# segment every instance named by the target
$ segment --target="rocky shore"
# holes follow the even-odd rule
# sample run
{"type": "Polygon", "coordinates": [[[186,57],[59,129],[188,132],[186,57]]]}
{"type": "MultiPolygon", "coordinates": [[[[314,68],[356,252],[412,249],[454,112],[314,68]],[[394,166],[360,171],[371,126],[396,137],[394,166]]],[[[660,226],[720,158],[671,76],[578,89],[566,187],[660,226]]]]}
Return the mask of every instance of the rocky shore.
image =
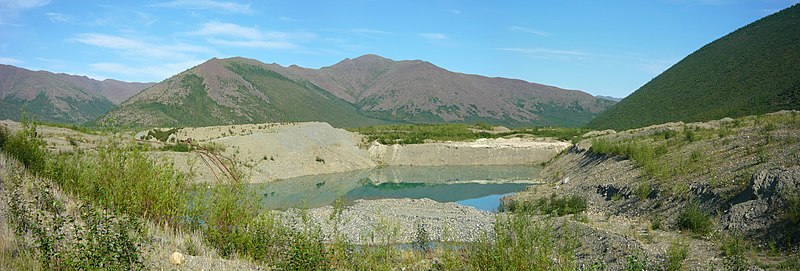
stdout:
{"type": "Polygon", "coordinates": [[[383,199],[379,200],[357,200],[353,206],[347,206],[340,208],[329,206],[306,210],[300,210],[294,209],[280,213],[286,223],[300,229],[306,225],[319,226],[324,236],[330,240],[336,235],[335,230],[350,243],[364,245],[373,245],[389,243],[414,243],[423,230],[427,236],[427,241],[466,242],[476,241],[487,233],[491,233],[496,214],[453,203],[441,203],[428,199],[383,199]],[[303,211],[309,223],[303,223],[303,211]]]}

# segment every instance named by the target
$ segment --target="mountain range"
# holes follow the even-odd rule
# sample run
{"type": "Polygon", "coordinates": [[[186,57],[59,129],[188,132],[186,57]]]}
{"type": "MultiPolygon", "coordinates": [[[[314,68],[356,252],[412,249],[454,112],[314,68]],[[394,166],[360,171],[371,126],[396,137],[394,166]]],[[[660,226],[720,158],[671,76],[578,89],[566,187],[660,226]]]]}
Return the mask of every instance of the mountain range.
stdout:
{"type": "Polygon", "coordinates": [[[622,130],[675,121],[691,122],[761,114],[788,109],[800,110],[800,4],[788,8],[758,20],[702,47],[679,62],[591,121],[588,126],[595,129],[609,129],[622,130]]]}
{"type": "Polygon", "coordinates": [[[582,126],[615,102],[575,90],[568,90],[514,79],[494,78],[452,72],[420,60],[396,61],[375,55],[365,55],[354,59],[346,59],[334,65],[317,69],[304,68],[294,65],[286,67],[245,58],[212,59],[157,84],[134,96],[103,117],[99,121],[134,126],[194,126],[262,122],[325,121],[341,128],[388,123],[463,123],[482,122],[512,126],[539,125],[582,126]]]}
{"type": "Polygon", "coordinates": [[[155,83],[131,83],[108,79],[100,81],[83,76],[79,76],[43,71],[33,71],[8,65],[0,65],[0,119],[20,120],[23,111],[30,118],[40,121],[75,124],[94,120],[114,108],[120,103],[155,83]]]}

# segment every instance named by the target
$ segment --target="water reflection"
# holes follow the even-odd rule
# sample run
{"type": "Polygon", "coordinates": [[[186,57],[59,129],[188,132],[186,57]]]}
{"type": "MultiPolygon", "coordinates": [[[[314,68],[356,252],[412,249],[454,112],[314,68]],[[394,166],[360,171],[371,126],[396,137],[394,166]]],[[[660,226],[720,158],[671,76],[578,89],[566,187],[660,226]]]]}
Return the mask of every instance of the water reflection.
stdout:
{"type": "Polygon", "coordinates": [[[407,198],[428,198],[441,202],[453,202],[495,212],[501,196],[507,194],[523,190],[532,183],[538,180],[541,167],[529,166],[393,166],[377,168],[369,170],[301,177],[262,184],[254,185],[264,196],[262,204],[268,209],[307,208],[314,208],[332,204],[338,196],[344,196],[348,204],[357,199],[407,198]]]}

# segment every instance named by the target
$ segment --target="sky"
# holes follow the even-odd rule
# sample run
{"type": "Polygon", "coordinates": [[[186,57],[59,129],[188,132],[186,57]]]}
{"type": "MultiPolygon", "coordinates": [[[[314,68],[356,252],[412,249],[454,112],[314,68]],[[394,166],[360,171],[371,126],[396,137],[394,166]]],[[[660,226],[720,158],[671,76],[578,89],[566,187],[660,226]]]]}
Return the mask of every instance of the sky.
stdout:
{"type": "Polygon", "coordinates": [[[126,81],[158,82],[214,57],[221,58],[240,56],[265,62],[314,68],[330,66],[346,58],[354,58],[366,54],[375,54],[395,60],[424,60],[451,71],[488,76],[512,78],[607,96],[625,97],[671,66],[702,46],[754,21],[795,4],[800,0],[728,0],[532,1],[440,1],[436,0],[372,1],[238,1],[202,0],[104,1],[0,0],[0,63],[31,69],[89,76],[101,80],[109,78],[126,81]]]}

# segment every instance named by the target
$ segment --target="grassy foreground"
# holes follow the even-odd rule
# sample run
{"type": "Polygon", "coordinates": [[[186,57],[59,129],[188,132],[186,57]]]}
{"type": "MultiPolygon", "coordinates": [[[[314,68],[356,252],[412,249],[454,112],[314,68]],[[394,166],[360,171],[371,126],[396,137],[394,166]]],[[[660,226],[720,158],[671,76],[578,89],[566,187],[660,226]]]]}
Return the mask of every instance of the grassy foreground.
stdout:
{"type": "MultiPolygon", "coordinates": [[[[223,178],[212,184],[191,184],[188,177],[168,164],[156,162],[148,158],[140,147],[133,145],[121,146],[112,139],[95,150],[55,153],[45,152],[41,139],[36,138],[36,125],[24,124],[22,130],[14,132],[0,126],[0,181],[0,197],[4,207],[0,211],[5,219],[0,221],[0,270],[129,270],[158,269],[167,260],[155,252],[161,246],[160,239],[184,239],[175,249],[190,256],[213,255],[205,260],[218,262],[229,258],[248,268],[264,267],[281,270],[390,270],[399,266],[414,270],[575,270],[574,253],[579,245],[570,234],[556,234],[556,228],[563,228],[559,223],[549,219],[534,222],[529,213],[521,212],[499,216],[493,232],[487,232],[482,241],[465,244],[432,244],[423,228],[419,229],[414,247],[398,246],[389,242],[368,246],[359,246],[347,243],[341,232],[333,236],[323,236],[319,228],[309,223],[301,229],[287,227],[278,215],[259,208],[259,198],[235,178],[223,178]]],[[[393,240],[391,231],[377,233],[386,237],[381,240],[393,240]]],[[[236,165],[228,164],[232,171],[236,171],[236,165]]]]}

